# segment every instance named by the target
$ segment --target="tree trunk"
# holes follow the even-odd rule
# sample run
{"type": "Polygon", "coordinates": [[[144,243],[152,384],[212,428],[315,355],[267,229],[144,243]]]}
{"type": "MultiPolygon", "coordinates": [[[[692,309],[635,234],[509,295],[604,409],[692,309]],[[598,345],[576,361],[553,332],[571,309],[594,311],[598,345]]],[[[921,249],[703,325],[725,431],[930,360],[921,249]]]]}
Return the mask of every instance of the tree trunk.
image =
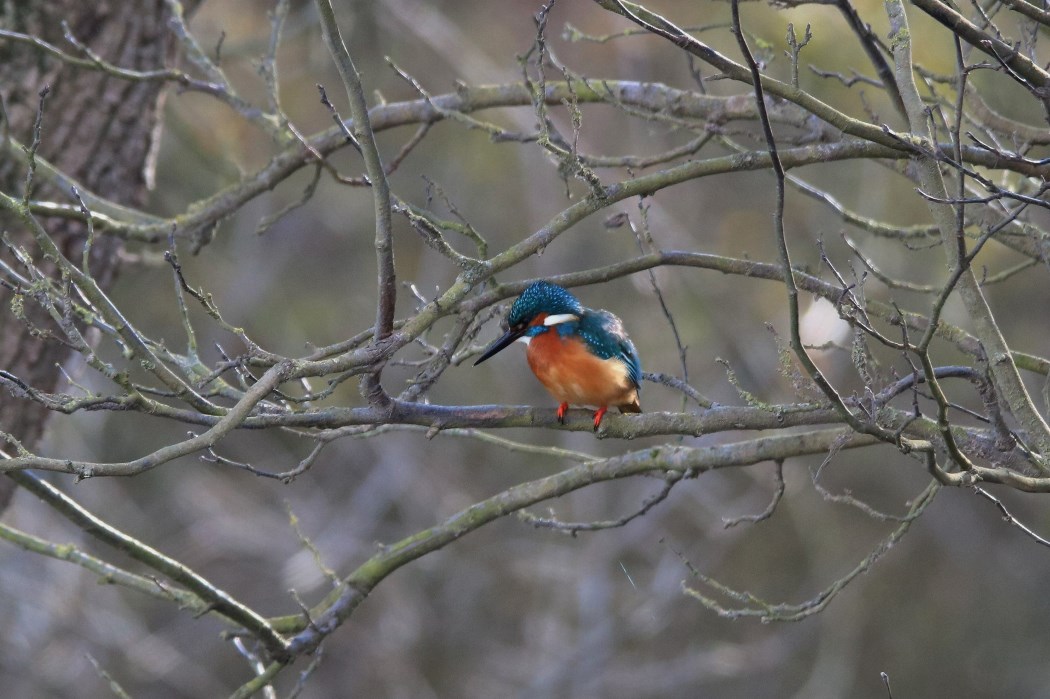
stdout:
{"type": "MultiPolygon", "coordinates": [[[[0,93],[6,106],[11,136],[27,146],[32,140],[40,93],[46,84],[51,88],[44,107],[39,155],[101,196],[129,206],[142,206],[147,194],[146,170],[160,113],[163,84],[156,82],[130,82],[112,78],[98,71],[74,68],[30,45],[0,40],[0,93]]],[[[63,21],[75,38],[108,61],[124,68],[145,70],[163,67],[172,53],[173,43],[164,0],[146,0],[130,4],[116,1],[50,0],[17,1],[0,0],[0,27],[39,37],[76,56],[79,51],[63,38],[63,21]]],[[[67,360],[69,352],[61,344],[34,338],[26,324],[7,311],[13,294],[0,288],[0,367],[40,390],[54,391],[61,375],[56,366],[67,360]]],[[[31,449],[41,436],[48,415],[42,406],[3,390],[0,394],[0,428],[31,449]]],[[[119,266],[119,240],[100,238],[93,246],[92,272],[104,290],[111,285],[119,266]]],[[[78,261],[86,227],[79,222],[45,221],[45,225],[64,251],[78,261]]],[[[20,198],[25,183],[25,169],[8,158],[0,160],[0,188],[20,198]]],[[[40,255],[17,223],[0,218],[0,226],[37,259],[40,255]]],[[[73,204],[70,192],[36,187],[33,196],[73,204]]],[[[14,483],[0,478],[0,513],[10,500],[14,483]]],[[[1,254],[10,262],[11,254],[5,249],[1,254]]]]}

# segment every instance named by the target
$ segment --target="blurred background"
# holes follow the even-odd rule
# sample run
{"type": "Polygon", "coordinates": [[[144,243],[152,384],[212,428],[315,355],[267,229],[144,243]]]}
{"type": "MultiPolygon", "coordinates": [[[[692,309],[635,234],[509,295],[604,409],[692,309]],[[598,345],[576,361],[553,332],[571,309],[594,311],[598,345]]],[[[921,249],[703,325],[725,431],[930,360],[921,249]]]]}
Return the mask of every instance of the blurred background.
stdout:
{"type": "MultiPolygon", "coordinates": [[[[811,482],[822,458],[785,463],[786,495],[769,521],[726,528],[724,520],[764,510],[777,486],[773,463],[712,473],[676,486],[667,502],[623,528],[571,537],[506,517],[387,578],[324,647],[324,659],[300,696],[465,697],[886,697],[880,673],[888,673],[895,696],[1047,697],[1050,552],[1002,521],[992,505],[968,491],[944,491],[900,543],[818,615],[794,624],[722,619],[682,593],[690,567],[772,603],[807,601],[855,566],[896,526],[821,496],[811,482]]],[[[311,470],[289,485],[197,459],[184,459],[132,479],[52,480],[99,515],[208,577],[266,615],[296,612],[291,590],[315,604],[331,587],[288,521],[292,512],[329,567],[344,575],[374,552],[509,486],[556,472],[568,464],[451,436],[408,432],[331,444],[311,470]]],[[[220,635],[221,625],[98,581],[84,570],[3,545],[0,553],[0,669],[5,697],[110,696],[88,654],[134,697],[223,697],[250,677],[247,665],[220,635]]],[[[375,318],[371,193],[322,180],[314,199],[258,235],[259,222],[299,197],[311,174],[305,171],[239,210],[197,257],[181,251],[187,280],[211,293],[225,316],[268,350],[292,356],[351,337],[375,318]]],[[[434,95],[466,85],[520,82],[519,61],[535,40],[536,1],[335,2],[345,37],[374,103],[419,98],[383,61],[387,55],[434,95]]],[[[536,144],[498,143],[454,123],[438,123],[390,180],[399,197],[423,206],[432,180],[497,252],[531,234],[582,194],[536,144]]],[[[655,275],[683,339],[690,382],[715,402],[743,403],[718,359],[728,362],[743,388],[769,403],[799,400],[778,368],[773,329],[786,334],[786,304],[780,284],[670,267],[655,275]]],[[[278,147],[228,108],[198,94],[170,94],[151,212],[169,215],[264,165],[278,147]]],[[[772,261],[773,176],[760,171],[700,179],[661,191],[645,202],[656,246],[772,261]]],[[[802,54],[801,84],[843,111],[864,116],[866,106],[898,128],[890,103],[874,87],[848,89],[805,69],[872,72],[841,17],[824,4],[779,11],[751,2],[742,9],[750,39],[774,76],[787,77],[785,26],[812,24],[814,37],[802,54]]],[[[579,75],[696,88],[683,53],[657,38],[635,37],[601,43],[567,40],[567,24],[593,36],[621,32],[628,24],[591,3],[561,1],[550,15],[547,40],[555,56],[579,75]]],[[[841,232],[901,279],[933,284],[943,279],[944,252],[866,237],[816,201],[790,193],[786,224],[795,261],[821,273],[819,239],[842,270],[850,263],[841,232]]],[[[331,126],[314,84],[321,82],[346,116],[345,95],[320,37],[313,3],[294,2],[278,59],[282,105],[305,135],[331,126]]],[[[53,419],[40,454],[109,461],[133,458],[185,435],[186,427],[133,414],[81,414],[53,419]]],[[[222,41],[223,66],[246,98],[266,102],[257,64],[268,43],[270,2],[209,0],[190,23],[205,48],[222,41]]],[[[899,516],[929,480],[921,465],[886,447],[841,453],[821,470],[820,485],[899,516]]],[[[797,173],[862,214],[904,225],[930,221],[910,182],[877,163],[848,162],[804,168],[797,173]]],[[[624,318],[648,371],[683,375],[678,350],[647,273],[577,290],[584,305],[608,308],[624,318]]],[[[606,216],[623,211],[640,223],[638,201],[627,201],[582,222],[539,255],[499,277],[504,282],[596,267],[635,255],[639,244],[629,229],[603,227],[606,216]]],[[[157,249],[132,245],[113,297],[142,330],[178,349],[185,346],[169,270],[157,249]]],[[[429,395],[434,403],[553,404],[514,347],[481,367],[452,367],[429,395]]],[[[694,137],[673,124],[638,119],[607,105],[584,106],[580,151],[606,155],[661,153],[694,137]]],[[[1039,354],[1048,345],[1046,268],[1038,266],[988,294],[1012,347],[1039,354]]],[[[590,487],[548,505],[563,520],[613,519],[632,511],[661,487],[657,479],[638,479],[590,487]]],[[[428,298],[451,283],[457,272],[399,219],[395,233],[398,278],[428,298]]],[[[313,446],[283,434],[234,434],[218,451],[272,472],[291,469],[313,446]]],[[[27,493],[19,493],[4,519],[14,527],[111,557],[27,493]]],[[[726,2],[651,2],[682,26],[717,25],[701,38],[736,57],[726,2]]],[[[502,436],[605,456],[642,446],[569,433],[508,430],[502,436]]],[[[948,34],[912,12],[917,59],[933,71],[952,72],[955,58],[948,34]]],[[[974,76],[983,94],[1014,118],[1040,125],[1006,80],[974,76]]],[[[1046,497],[995,493],[1035,531],[1050,534],[1046,497]]],[[[849,343],[835,314],[807,308],[807,341],[849,343]]],[[[193,310],[206,362],[242,348],[193,310]]],[[[860,388],[846,351],[827,350],[817,358],[844,393],[860,388]]],[[[480,114],[511,130],[531,131],[536,115],[527,107],[480,114]]],[[[681,410],[681,396],[662,386],[645,386],[645,410],[681,410]]],[[[922,312],[929,299],[870,283],[866,293],[922,312]]],[[[882,3],[864,0],[855,4],[880,37],[887,33],[882,3]]],[[[380,133],[380,149],[389,159],[413,133],[412,127],[380,133]]],[[[1021,260],[1001,247],[988,248],[984,260],[991,273],[1021,260]]],[[[383,375],[392,393],[415,374],[412,367],[393,367],[383,375]]],[[[331,402],[360,406],[356,385],[347,381],[331,402]]],[[[344,173],[360,172],[357,156],[345,151],[332,158],[344,173]]],[[[688,446],[739,441],[740,433],[681,440],[688,446]]],[[[760,149],[751,126],[732,125],[740,142],[760,149]]],[[[727,81],[706,82],[715,95],[745,92],[727,81]]],[[[950,303],[945,320],[966,325],[961,309],[950,303]]],[[[411,312],[412,295],[401,287],[398,312],[411,312]]],[[[966,361],[942,345],[938,364],[966,361]]],[[[598,173],[607,184],[628,175],[608,168],[598,173]]],[[[278,684],[283,697],[295,682],[294,670],[278,684]]],[[[886,364],[907,373],[902,360],[886,354],[886,364]]],[[[698,158],[729,152],[714,144],[698,158]]],[[[551,112],[569,133],[564,109],[551,112]]],[[[86,372],[76,379],[104,388],[86,372]]]]}

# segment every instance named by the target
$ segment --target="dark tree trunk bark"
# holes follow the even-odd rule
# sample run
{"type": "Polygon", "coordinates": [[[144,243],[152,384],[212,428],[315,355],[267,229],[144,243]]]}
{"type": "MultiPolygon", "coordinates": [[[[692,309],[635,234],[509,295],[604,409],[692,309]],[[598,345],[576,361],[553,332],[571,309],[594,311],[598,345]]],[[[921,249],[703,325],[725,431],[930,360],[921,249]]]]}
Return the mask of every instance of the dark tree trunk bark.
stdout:
{"type": "MultiPolygon", "coordinates": [[[[51,89],[44,107],[40,155],[99,195],[125,205],[141,206],[147,195],[146,170],[160,113],[163,85],[157,82],[128,82],[109,77],[100,72],[73,68],[29,45],[0,41],[0,92],[6,105],[11,136],[26,145],[30,144],[41,89],[48,84],[51,89]]],[[[42,38],[76,56],[77,50],[63,38],[63,21],[75,38],[112,63],[125,68],[145,70],[163,67],[172,55],[173,42],[164,0],[142,0],[138,2],[63,0],[0,0],[0,26],[42,38]]],[[[52,392],[59,383],[60,371],[55,367],[68,359],[68,351],[58,343],[39,340],[10,311],[11,293],[0,288],[0,366],[36,388],[52,392]]],[[[31,449],[41,436],[48,414],[39,404],[0,390],[0,428],[31,449]]],[[[104,290],[111,285],[119,266],[119,240],[99,238],[93,246],[92,272],[104,290]]],[[[45,226],[71,258],[78,261],[86,227],[76,222],[47,221],[45,226]]],[[[21,197],[26,170],[9,159],[0,159],[0,186],[5,192],[21,197]]],[[[38,253],[17,223],[0,218],[0,226],[38,258],[38,253]]],[[[35,196],[73,204],[70,192],[40,188],[34,190],[35,196]]],[[[0,479],[0,513],[9,501],[15,484],[6,478],[0,479]]]]}

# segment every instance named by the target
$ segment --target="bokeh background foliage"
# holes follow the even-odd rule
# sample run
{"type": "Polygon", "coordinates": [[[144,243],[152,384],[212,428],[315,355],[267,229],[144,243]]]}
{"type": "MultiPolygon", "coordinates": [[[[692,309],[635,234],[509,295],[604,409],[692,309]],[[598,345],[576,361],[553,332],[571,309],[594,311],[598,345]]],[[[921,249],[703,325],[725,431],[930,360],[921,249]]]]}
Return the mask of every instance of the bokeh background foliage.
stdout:
{"type": "MultiPolygon", "coordinates": [[[[622,527],[568,535],[509,515],[385,577],[315,656],[301,658],[274,681],[276,696],[597,696],[886,696],[885,672],[897,696],[1041,696],[1047,684],[1050,553],[968,488],[947,488],[868,573],[851,580],[822,612],[792,623],[724,618],[684,592],[682,584],[716,595],[697,573],[774,604],[809,601],[864,561],[900,525],[870,511],[902,517],[931,480],[925,465],[889,444],[705,472],[676,484],[664,501],[622,527]],[[773,515],[759,522],[726,523],[768,508],[773,515]]],[[[610,416],[609,434],[552,425],[553,405],[514,349],[474,369],[468,351],[496,335],[495,319],[465,343],[424,399],[439,406],[532,405],[540,425],[488,432],[541,450],[508,449],[468,433],[386,428],[332,441],[305,472],[288,484],[195,454],[129,478],[46,478],[106,521],[203,575],[266,618],[320,603],[333,587],[325,567],[344,577],[385,545],[429,528],[478,501],[573,465],[552,447],[608,458],[650,446],[709,447],[798,430],[736,431],[621,439],[630,422],[610,416]]],[[[546,54],[536,52],[538,2],[475,2],[335,2],[340,27],[373,108],[422,98],[399,70],[432,95],[567,76],[658,84],[693,94],[739,97],[740,120],[707,120],[613,103],[581,104],[575,133],[571,105],[549,105],[550,127],[588,157],[652,156],[706,138],[676,163],[765,149],[751,89],[594,3],[560,1],[545,16],[546,54]]],[[[139,133],[164,82],[135,82],[142,95],[107,91],[121,80],[58,60],[37,47],[0,34],[0,52],[20,73],[0,83],[13,139],[30,144],[40,86],[53,84],[53,102],[42,111],[40,152],[103,197],[165,219],[251,176],[292,146],[212,95],[167,84],[157,133],[139,133]],[[57,128],[76,114],[68,97],[84,90],[107,98],[79,100],[84,130],[109,134],[84,156],[69,155],[84,137],[57,128]],[[155,183],[141,176],[144,161],[155,162],[155,183]],[[152,160],[139,145],[156,140],[152,160]]],[[[376,312],[373,195],[307,165],[200,230],[177,231],[179,261],[189,284],[209,292],[226,320],[273,354],[297,358],[371,328],[376,312]]],[[[7,545],[0,549],[0,670],[5,696],[109,696],[111,679],[133,696],[198,697],[228,695],[257,672],[222,634],[228,624],[111,584],[80,567],[7,545]]],[[[583,303],[620,314],[639,349],[645,370],[683,378],[718,405],[801,404],[824,398],[777,346],[791,336],[783,282],[665,265],[575,289],[583,303]]],[[[502,129],[502,138],[453,117],[437,120],[388,178],[400,200],[474,227],[494,255],[530,236],[589,193],[588,184],[535,140],[538,110],[527,101],[469,115],[502,129]]],[[[739,168],[615,203],[580,221],[549,245],[495,277],[503,284],[602,267],[653,249],[700,252],[777,264],[771,170],[739,168]]],[[[910,126],[880,85],[819,75],[875,74],[840,5],[748,2],[739,7],[745,36],[765,74],[791,82],[786,26],[813,31],[798,60],[798,86],[855,119],[906,133],[910,126]]],[[[846,237],[894,279],[941,288],[948,273],[939,239],[879,237],[849,222],[831,206],[789,187],[784,223],[795,266],[835,284],[821,251],[851,281],[864,272],[846,237]]],[[[204,428],[131,411],[83,411],[53,417],[37,442],[44,414],[7,382],[0,424],[43,457],[110,463],[132,460],[204,428]]],[[[290,125],[307,137],[332,127],[332,113],[317,100],[320,82],[344,119],[351,114],[313,2],[279,3],[288,12],[275,56],[279,102],[290,125]]],[[[187,3],[186,27],[247,104],[268,105],[266,74],[275,7],[267,1],[187,3]]],[[[109,295],[140,332],[178,353],[187,345],[163,234],[153,243],[100,233],[94,254],[122,260],[109,295]]],[[[901,228],[932,224],[930,210],[904,162],[855,159],[811,164],[791,171],[847,209],[901,228]]],[[[974,264],[986,278],[1033,259],[1034,265],[984,290],[1011,349],[1039,355],[1048,344],[1046,259],[990,241],[974,264]]],[[[100,26],[124,28],[107,36],[71,20],[70,29],[110,63],[145,70],[169,64],[200,75],[168,20],[176,2],[155,2],[142,9],[162,19],[137,42],[119,8],[99,2],[100,26]]],[[[461,270],[428,245],[404,217],[393,218],[399,319],[445,293],[461,270]]],[[[844,396],[864,396],[851,330],[831,304],[803,295],[801,330],[816,364],[844,396]]],[[[595,484],[529,509],[534,516],[586,522],[614,520],[639,509],[666,481],[636,477],[595,484]]],[[[1024,137],[1047,128],[1040,101],[991,64],[967,77],[980,99],[1029,129],[994,145],[1039,162],[1047,148],[1024,137]]],[[[28,492],[16,490],[3,524],[142,572],[142,567],[73,526],[28,492]]],[[[233,431],[214,450],[219,456],[271,472],[292,470],[315,446],[307,436],[272,429],[233,431]]],[[[741,64],[727,2],[646,4],[741,64]]],[[[953,34],[909,5],[913,58],[931,76],[956,74],[953,34]]],[[[210,367],[248,349],[189,300],[202,361],[210,367]]],[[[52,22],[37,25],[18,3],[4,3],[3,29],[42,37],[72,55],[83,55],[52,22]]],[[[1050,532],[1045,496],[1001,488],[993,493],[1034,532],[1050,532]]],[[[888,285],[868,273],[862,297],[927,313],[932,294],[888,285]]],[[[1046,27],[996,6],[995,19],[1045,65],[1046,27]]],[[[427,348],[409,345],[384,368],[383,384],[394,397],[414,381],[427,348]]],[[[672,387],[649,382],[642,395],[645,412],[705,412],[672,387]]],[[[774,120],[781,147],[827,142],[834,129],[813,122],[812,131],[774,120]]],[[[104,395],[116,389],[79,359],[54,355],[74,382],[104,395]]],[[[78,264],[84,225],[37,214],[78,264]]],[[[414,135],[416,123],[376,133],[379,152],[388,163],[414,135]]],[[[858,0],[851,7],[883,40],[891,29],[882,2],[858,0]]],[[[950,123],[954,88],[933,78],[919,89],[950,123]]],[[[320,406],[365,407],[356,376],[340,384],[320,406]]],[[[606,186],[671,165],[605,167],[588,165],[606,186]]],[[[0,169],[6,194],[21,199],[26,163],[11,156],[0,169]]],[[[1027,178],[987,169],[1002,187],[1041,192],[1045,163],[1027,178]]],[[[348,178],[364,173],[360,154],[342,146],[327,161],[348,178]]],[[[910,375],[901,353],[868,343],[887,375],[910,375]]],[[[936,343],[935,364],[983,366],[949,342],[936,343]]],[[[943,321],[973,331],[966,307],[953,295],[943,307],[943,321]]],[[[1040,251],[1047,210],[1031,205],[1026,235],[1040,251]]],[[[1044,415],[1045,371],[1022,374],[1044,415]]],[[[45,181],[38,199],[74,204],[68,190],[45,181]]],[[[950,399],[980,412],[977,394],[962,381],[950,399]]],[[[457,319],[438,320],[425,339],[438,346],[457,319]]],[[[477,254],[470,240],[446,231],[447,242],[463,255],[477,254]]],[[[17,242],[27,226],[7,212],[3,229],[17,242]]],[[[973,205],[975,231],[1001,212],[973,205]]],[[[119,365],[120,351],[103,340],[98,355],[119,365]]],[[[6,289],[4,328],[22,326],[7,310],[16,294],[6,289]]],[[[52,19],[78,10],[55,2],[52,19]]],[[[786,113],[784,102],[769,97],[771,114],[786,113]]],[[[79,390],[53,371],[59,391],[79,390]]],[[[723,595],[725,608],[755,605],[723,595]]],[[[966,47],[969,64],[989,60],[966,47]]],[[[954,411],[958,425],[982,424],[954,411]]]]}

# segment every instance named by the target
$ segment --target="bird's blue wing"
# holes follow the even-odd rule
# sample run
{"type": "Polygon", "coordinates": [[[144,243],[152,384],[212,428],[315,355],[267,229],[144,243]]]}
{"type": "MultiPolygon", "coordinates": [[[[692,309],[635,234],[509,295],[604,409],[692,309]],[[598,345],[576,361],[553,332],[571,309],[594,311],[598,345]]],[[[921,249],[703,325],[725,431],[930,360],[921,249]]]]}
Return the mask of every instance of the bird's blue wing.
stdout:
{"type": "Polygon", "coordinates": [[[636,348],[627,335],[619,318],[608,311],[587,309],[572,331],[580,335],[594,354],[603,359],[615,358],[624,363],[628,371],[628,377],[635,386],[640,388],[642,371],[639,357],[636,348]]]}
{"type": "Polygon", "coordinates": [[[642,370],[639,356],[633,343],[629,338],[624,337],[620,344],[620,351],[618,357],[627,366],[629,379],[640,392],[642,376],[642,370]]]}

